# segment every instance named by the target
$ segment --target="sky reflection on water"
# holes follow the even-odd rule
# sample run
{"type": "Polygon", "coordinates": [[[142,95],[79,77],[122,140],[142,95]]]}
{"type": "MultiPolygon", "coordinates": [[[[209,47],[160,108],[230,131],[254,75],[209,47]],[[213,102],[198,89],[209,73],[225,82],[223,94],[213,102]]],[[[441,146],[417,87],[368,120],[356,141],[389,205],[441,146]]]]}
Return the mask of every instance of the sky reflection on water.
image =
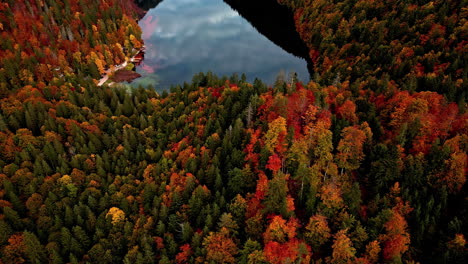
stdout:
{"type": "Polygon", "coordinates": [[[153,84],[158,90],[169,88],[173,84],[181,84],[185,81],[189,83],[195,73],[211,71],[219,76],[245,73],[249,81],[258,78],[269,84],[273,83],[279,72],[297,72],[300,79],[304,81],[308,80],[307,66],[305,60],[293,56],[286,52],[262,35],[248,22],[221,0],[166,0],[153,9],[149,10],[145,17],[139,23],[143,31],[143,37],[146,47],[145,59],[141,65],[137,67],[137,72],[143,76],[133,82],[132,86],[153,84]]]}

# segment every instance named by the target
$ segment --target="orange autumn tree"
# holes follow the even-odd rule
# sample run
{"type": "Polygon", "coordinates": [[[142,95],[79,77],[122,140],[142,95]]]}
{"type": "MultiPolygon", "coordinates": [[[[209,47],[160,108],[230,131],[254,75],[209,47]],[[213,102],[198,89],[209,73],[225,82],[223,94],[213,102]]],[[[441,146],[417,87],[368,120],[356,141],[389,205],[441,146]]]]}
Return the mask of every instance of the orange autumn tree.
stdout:
{"type": "Polygon", "coordinates": [[[319,195],[325,207],[329,209],[336,210],[337,210],[344,207],[343,192],[342,188],[339,184],[334,182],[335,181],[328,181],[322,185],[319,195]]]}
{"type": "Polygon", "coordinates": [[[298,226],[297,220],[295,218],[291,218],[287,221],[282,217],[278,215],[274,215],[270,223],[263,236],[265,244],[271,241],[275,241],[283,243],[289,240],[295,238],[296,234],[296,230],[298,226]]]}
{"type": "Polygon", "coordinates": [[[448,248],[453,250],[462,251],[460,252],[466,251],[466,246],[467,242],[464,235],[459,233],[454,235],[456,236],[451,240],[450,240],[448,244],[448,248]]]}
{"type": "Polygon", "coordinates": [[[330,239],[331,235],[331,231],[328,224],[326,217],[319,214],[317,214],[310,217],[309,222],[306,227],[306,230],[304,234],[307,242],[311,245],[314,251],[318,251],[320,247],[324,244],[330,239]]]}
{"type": "Polygon", "coordinates": [[[334,237],[335,239],[333,243],[332,248],[333,249],[331,262],[334,263],[340,264],[341,263],[352,263],[353,259],[355,258],[356,250],[352,245],[352,243],[350,239],[347,235],[347,229],[343,229],[338,232],[334,237]]]}
{"type": "Polygon", "coordinates": [[[301,263],[308,263],[310,260],[310,248],[303,242],[296,238],[296,232],[299,224],[295,218],[291,218],[287,221],[278,215],[274,215],[268,227],[263,235],[265,245],[263,254],[269,263],[277,264],[294,262],[301,263]]]}
{"type": "Polygon", "coordinates": [[[363,146],[365,141],[372,137],[372,133],[366,121],[360,126],[352,126],[344,128],[342,132],[342,138],[339,143],[337,148],[338,152],[337,157],[337,163],[341,170],[342,175],[344,170],[354,170],[359,168],[361,162],[364,157],[363,146]]]}
{"type": "Polygon", "coordinates": [[[19,264],[22,263],[26,263],[25,255],[24,257],[25,251],[25,246],[23,242],[23,235],[21,234],[16,234],[11,236],[8,240],[8,245],[4,248],[2,253],[3,257],[3,260],[10,263],[15,263],[19,264]]]}
{"type": "Polygon", "coordinates": [[[305,134],[307,139],[310,143],[310,150],[312,151],[314,159],[313,160],[312,170],[319,176],[325,179],[329,176],[336,175],[337,167],[333,160],[333,145],[332,140],[333,134],[331,130],[331,113],[327,110],[321,109],[321,110],[314,106],[310,106],[303,120],[306,122],[305,134]]]}
{"type": "Polygon", "coordinates": [[[43,263],[47,262],[46,252],[44,248],[41,244],[37,237],[33,233],[25,231],[25,232],[15,234],[11,236],[8,240],[8,245],[3,248],[2,252],[2,256],[1,260],[5,261],[5,263],[19,264],[24,263],[43,263]]]}
{"type": "Polygon", "coordinates": [[[234,257],[237,253],[237,246],[229,235],[229,231],[224,227],[218,232],[212,232],[204,239],[203,244],[204,248],[206,251],[206,259],[208,262],[223,263],[235,263],[235,257],[234,257]]]}
{"type": "Polygon", "coordinates": [[[371,242],[366,246],[366,248],[365,258],[368,262],[373,263],[377,263],[381,249],[379,242],[377,240],[375,240],[371,242]]]}
{"type": "Polygon", "coordinates": [[[21,148],[15,144],[14,140],[13,135],[12,133],[8,133],[0,132],[0,155],[3,159],[7,160],[11,160],[15,158],[16,153],[20,152],[21,148]]]}
{"type": "Polygon", "coordinates": [[[439,174],[439,181],[442,185],[446,185],[450,193],[456,193],[460,192],[466,181],[466,177],[468,168],[468,157],[466,152],[460,147],[468,141],[468,137],[465,135],[461,136],[457,136],[451,139],[447,140],[444,144],[444,146],[450,149],[450,158],[444,161],[445,165],[445,170],[439,174]]]}
{"type": "Polygon", "coordinates": [[[391,209],[387,209],[383,211],[384,214],[389,216],[383,227],[386,232],[378,236],[378,241],[382,247],[382,255],[385,261],[400,261],[403,254],[409,249],[410,241],[410,235],[408,231],[408,225],[405,216],[409,214],[413,209],[409,206],[409,202],[405,202],[401,197],[401,191],[399,182],[396,182],[391,188],[388,196],[393,206],[391,209]]]}
{"type": "Polygon", "coordinates": [[[410,236],[407,230],[407,223],[404,217],[394,208],[391,212],[390,218],[384,225],[386,233],[380,236],[379,239],[382,243],[383,247],[382,253],[385,260],[389,260],[400,259],[403,253],[404,253],[408,250],[410,242],[410,236]]]}

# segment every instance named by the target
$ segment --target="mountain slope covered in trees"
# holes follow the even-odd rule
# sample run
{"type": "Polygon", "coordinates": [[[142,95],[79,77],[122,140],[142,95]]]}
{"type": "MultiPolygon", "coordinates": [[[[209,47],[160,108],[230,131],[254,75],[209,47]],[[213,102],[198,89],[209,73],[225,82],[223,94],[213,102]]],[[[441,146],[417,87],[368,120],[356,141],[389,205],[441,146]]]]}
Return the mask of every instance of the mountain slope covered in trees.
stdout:
{"type": "Polygon", "coordinates": [[[402,89],[412,91],[435,91],[445,95],[449,100],[457,102],[464,107],[468,97],[466,80],[468,71],[467,66],[468,13],[466,1],[450,0],[423,1],[419,0],[393,1],[343,0],[297,0],[293,1],[277,0],[281,3],[290,7],[295,17],[297,30],[308,47],[317,81],[323,84],[332,84],[334,80],[349,81],[358,88],[370,89],[376,91],[387,90],[387,85],[378,82],[390,82],[402,89]]]}
{"type": "Polygon", "coordinates": [[[0,97],[6,96],[9,90],[18,89],[27,85],[34,85],[42,88],[52,82],[56,86],[74,82],[87,76],[97,79],[108,69],[124,62],[137,49],[141,48],[141,31],[135,19],[137,15],[137,9],[132,0],[108,0],[104,1],[84,0],[67,0],[59,1],[51,0],[21,1],[7,0],[0,3],[0,35],[2,40],[0,46],[0,97]]]}
{"type": "Polygon", "coordinates": [[[85,89],[54,94],[49,98],[37,93],[26,102],[20,103],[21,98],[11,96],[1,102],[0,136],[2,167],[1,173],[3,216],[1,226],[2,259],[7,263],[27,259],[52,260],[56,263],[74,262],[111,263],[136,260],[142,263],[174,260],[251,263],[254,259],[275,263],[284,263],[286,259],[303,261],[323,259],[331,263],[344,262],[380,263],[421,258],[427,247],[436,252],[439,260],[463,260],[466,254],[463,236],[466,232],[466,187],[467,115],[459,113],[456,104],[447,102],[442,96],[432,92],[410,93],[403,91],[388,95],[377,95],[371,92],[354,94],[346,87],[324,87],[312,82],[306,86],[281,83],[271,90],[258,81],[252,85],[237,79],[217,80],[211,76],[195,76],[193,84],[174,89],[169,95],[158,96],[154,91],[99,88],[90,82],[85,89]]]}

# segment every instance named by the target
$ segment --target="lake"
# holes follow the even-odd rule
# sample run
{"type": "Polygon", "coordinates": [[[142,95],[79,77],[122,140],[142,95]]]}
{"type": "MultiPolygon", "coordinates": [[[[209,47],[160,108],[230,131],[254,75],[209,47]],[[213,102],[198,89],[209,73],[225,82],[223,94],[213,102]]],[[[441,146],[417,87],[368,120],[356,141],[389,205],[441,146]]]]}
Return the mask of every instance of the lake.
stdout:
{"type": "MultiPolygon", "coordinates": [[[[295,72],[300,80],[309,81],[309,74],[306,61],[287,52],[275,44],[262,34],[236,11],[222,0],[165,0],[148,10],[146,14],[139,22],[143,32],[143,38],[146,48],[144,61],[135,70],[143,76],[133,81],[132,86],[146,86],[151,84],[158,90],[168,89],[171,85],[180,84],[191,81],[194,74],[211,71],[219,76],[245,73],[249,82],[257,78],[268,84],[273,84],[280,72],[287,77],[289,73],[295,72]]],[[[275,25],[271,25],[270,31],[275,31],[275,25]]],[[[287,37],[283,37],[284,41],[288,41],[287,37]]],[[[269,24],[261,27],[269,27],[269,24]]]]}

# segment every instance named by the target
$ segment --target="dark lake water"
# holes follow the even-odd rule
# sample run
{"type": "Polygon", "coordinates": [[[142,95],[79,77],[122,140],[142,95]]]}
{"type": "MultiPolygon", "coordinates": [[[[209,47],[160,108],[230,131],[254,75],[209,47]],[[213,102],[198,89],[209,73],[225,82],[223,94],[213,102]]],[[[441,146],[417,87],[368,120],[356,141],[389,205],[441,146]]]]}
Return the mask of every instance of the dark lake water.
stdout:
{"type": "Polygon", "coordinates": [[[137,66],[136,71],[143,76],[135,80],[131,86],[146,86],[151,84],[158,90],[167,89],[172,85],[190,82],[195,73],[211,71],[219,76],[245,73],[249,81],[259,78],[268,84],[272,84],[280,72],[287,77],[289,73],[296,72],[300,80],[308,81],[309,77],[306,61],[287,52],[262,35],[245,19],[222,0],[166,0],[149,10],[139,23],[143,31],[143,37],[146,47],[145,58],[141,65],[137,66]]]}

